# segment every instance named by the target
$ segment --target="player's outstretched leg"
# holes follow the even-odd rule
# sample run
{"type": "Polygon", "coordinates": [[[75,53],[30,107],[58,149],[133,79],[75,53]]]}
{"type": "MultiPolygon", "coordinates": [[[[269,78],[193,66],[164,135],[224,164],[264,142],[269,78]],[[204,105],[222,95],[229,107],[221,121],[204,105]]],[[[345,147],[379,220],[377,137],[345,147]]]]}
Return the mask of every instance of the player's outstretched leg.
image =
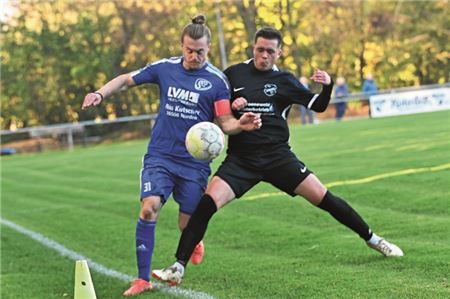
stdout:
{"type": "Polygon", "coordinates": [[[132,282],[132,283],[130,288],[123,293],[123,296],[127,297],[136,296],[145,292],[152,290],[152,286],[151,282],[138,278],[132,282]]]}
{"type": "Polygon", "coordinates": [[[404,255],[401,249],[397,246],[389,242],[373,233],[366,222],[362,218],[346,201],[334,195],[328,190],[318,207],[328,212],[337,220],[358,234],[363,239],[366,241],[368,246],[378,251],[387,257],[400,257],[404,255]]]}
{"type": "Polygon", "coordinates": [[[199,264],[203,261],[205,250],[203,242],[204,241],[200,241],[196,246],[190,258],[191,263],[194,265],[198,265],[199,264]]]}

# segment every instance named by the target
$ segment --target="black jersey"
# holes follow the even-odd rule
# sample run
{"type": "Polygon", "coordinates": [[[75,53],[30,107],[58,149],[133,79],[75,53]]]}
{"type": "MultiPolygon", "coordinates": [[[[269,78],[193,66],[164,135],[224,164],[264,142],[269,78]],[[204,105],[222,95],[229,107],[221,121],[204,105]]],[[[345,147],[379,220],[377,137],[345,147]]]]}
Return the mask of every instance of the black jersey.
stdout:
{"type": "Polygon", "coordinates": [[[232,101],[239,97],[243,97],[247,100],[248,104],[245,108],[239,111],[232,111],[238,119],[245,112],[261,113],[262,125],[261,129],[249,132],[244,131],[236,135],[229,136],[228,153],[235,153],[240,152],[245,153],[252,153],[264,150],[261,146],[274,146],[282,144],[287,144],[289,139],[289,131],[287,121],[287,116],[292,104],[299,104],[319,112],[324,111],[330,100],[333,83],[323,87],[321,94],[314,94],[304,87],[296,78],[292,73],[278,70],[276,66],[272,70],[266,71],[260,71],[255,68],[253,59],[234,65],[228,68],[224,72],[229,79],[232,95],[232,101]]]}

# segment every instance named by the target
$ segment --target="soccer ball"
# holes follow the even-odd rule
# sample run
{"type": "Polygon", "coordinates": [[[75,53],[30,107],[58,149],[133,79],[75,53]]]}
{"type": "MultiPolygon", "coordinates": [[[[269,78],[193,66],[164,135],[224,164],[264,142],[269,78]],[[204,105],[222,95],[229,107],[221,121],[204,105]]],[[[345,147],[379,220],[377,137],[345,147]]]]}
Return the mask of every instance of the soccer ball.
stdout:
{"type": "Polygon", "coordinates": [[[196,124],[190,128],[186,135],[185,144],[188,152],[195,158],[199,160],[205,161],[209,161],[217,157],[221,153],[224,148],[224,134],[218,126],[211,122],[204,121],[196,124]]]}

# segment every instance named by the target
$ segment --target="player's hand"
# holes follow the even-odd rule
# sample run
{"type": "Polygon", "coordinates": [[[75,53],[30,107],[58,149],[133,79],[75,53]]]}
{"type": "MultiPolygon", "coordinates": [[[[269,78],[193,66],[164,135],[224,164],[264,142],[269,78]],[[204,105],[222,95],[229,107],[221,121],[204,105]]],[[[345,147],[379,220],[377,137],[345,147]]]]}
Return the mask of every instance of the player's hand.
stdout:
{"type": "Polygon", "coordinates": [[[241,116],[239,120],[240,126],[244,131],[250,131],[255,130],[261,128],[262,124],[262,120],[261,119],[260,114],[256,114],[252,112],[246,112],[241,116]]]}
{"type": "Polygon", "coordinates": [[[331,83],[331,78],[328,73],[319,69],[318,68],[310,78],[312,81],[325,85],[330,85],[331,83]]]}
{"type": "Polygon", "coordinates": [[[88,93],[85,97],[83,102],[82,107],[83,110],[89,107],[90,106],[96,106],[100,104],[102,100],[101,96],[99,94],[95,93],[88,93]]]}
{"type": "Polygon", "coordinates": [[[247,105],[247,101],[246,99],[242,97],[238,97],[233,101],[231,106],[233,110],[240,110],[246,107],[247,105]]]}

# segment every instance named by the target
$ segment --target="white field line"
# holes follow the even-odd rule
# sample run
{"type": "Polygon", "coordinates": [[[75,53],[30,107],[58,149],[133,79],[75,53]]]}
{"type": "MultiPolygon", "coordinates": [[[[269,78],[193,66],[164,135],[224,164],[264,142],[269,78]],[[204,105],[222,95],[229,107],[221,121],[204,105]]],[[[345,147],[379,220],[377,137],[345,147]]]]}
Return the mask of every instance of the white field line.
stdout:
{"type": "MultiPolygon", "coordinates": [[[[57,242],[48,238],[41,234],[27,229],[15,223],[0,217],[0,223],[16,231],[33,239],[46,247],[56,251],[62,256],[75,261],[78,260],[87,260],[90,269],[101,274],[126,282],[132,281],[134,277],[108,268],[96,262],[81,254],[69,249],[57,242]]],[[[170,287],[158,282],[152,282],[154,288],[158,289],[162,292],[178,297],[182,297],[196,299],[215,299],[210,295],[202,292],[198,292],[188,289],[184,289],[177,287],[170,287]]]]}

